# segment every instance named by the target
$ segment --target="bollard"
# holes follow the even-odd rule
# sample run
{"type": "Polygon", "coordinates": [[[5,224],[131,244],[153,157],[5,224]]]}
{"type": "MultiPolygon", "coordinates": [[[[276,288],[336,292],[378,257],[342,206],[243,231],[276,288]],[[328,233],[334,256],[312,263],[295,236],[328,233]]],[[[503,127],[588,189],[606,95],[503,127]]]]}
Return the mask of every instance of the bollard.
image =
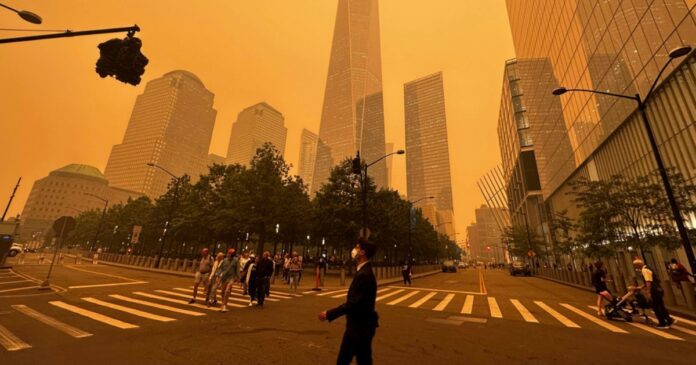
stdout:
{"type": "Polygon", "coordinates": [[[689,281],[682,281],[681,284],[687,306],[690,310],[696,310],[696,298],[694,290],[694,285],[689,281]]]}
{"type": "Polygon", "coordinates": [[[174,265],[173,270],[178,271],[179,271],[180,259],[178,258],[176,258],[173,265],[174,265]]]}
{"type": "Polygon", "coordinates": [[[663,300],[664,300],[665,305],[670,306],[672,306],[676,304],[676,299],[674,291],[671,280],[662,280],[662,286],[664,294],[663,300]]]}
{"type": "Polygon", "coordinates": [[[325,268],[321,268],[319,271],[320,286],[323,287],[324,285],[326,271],[325,268]]]}
{"type": "Polygon", "coordinates": [[[184,258],[183,265],[183,270],[181,271],[186,272],[188,271],[188,269],[190,260],[186,258],[185,260],[184,258]]]}
{"type": "Polygon", "coordinates": [[[75,264],[81,264],[82,257],[83,256],[79,253],[75,255],[75,264]]]}
{"type": "Polygon", "coordinates": [[[346,276],[345,267],[342,267],[340,271],[340,280],[339,285],[341,286],[345,286],[345,280],[346,276]]]}

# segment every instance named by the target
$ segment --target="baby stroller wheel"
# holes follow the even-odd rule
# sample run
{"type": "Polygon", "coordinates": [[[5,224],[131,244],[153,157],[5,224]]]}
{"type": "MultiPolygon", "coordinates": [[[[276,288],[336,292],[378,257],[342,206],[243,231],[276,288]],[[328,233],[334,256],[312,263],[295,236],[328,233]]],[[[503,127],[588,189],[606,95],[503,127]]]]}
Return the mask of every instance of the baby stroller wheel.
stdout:
{"type": "Polygon", "coordinates": [[[626,322],[633,322],[633,317],[631,315],[627,315],[625,319],[626,322]]]}

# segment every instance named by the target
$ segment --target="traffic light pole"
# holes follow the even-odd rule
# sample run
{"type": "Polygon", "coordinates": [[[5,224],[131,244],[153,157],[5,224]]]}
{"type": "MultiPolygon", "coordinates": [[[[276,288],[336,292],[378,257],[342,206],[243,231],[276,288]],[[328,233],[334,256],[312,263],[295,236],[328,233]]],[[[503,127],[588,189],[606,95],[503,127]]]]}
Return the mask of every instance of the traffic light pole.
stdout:
{"type": "Polygon", "coordinates": [[[135,25],[134,26],[128,27],[101,29],[82,31],[75,31],[67,30],[62,33],[49,34],[32,36],[21,37],[0,39],[0,43],[11,43],[31,41],[40,40],[71,37],[93,35],[99,34],[116,33],[126,32],[133,33],[140,31],[139,26],[135,25]]]}

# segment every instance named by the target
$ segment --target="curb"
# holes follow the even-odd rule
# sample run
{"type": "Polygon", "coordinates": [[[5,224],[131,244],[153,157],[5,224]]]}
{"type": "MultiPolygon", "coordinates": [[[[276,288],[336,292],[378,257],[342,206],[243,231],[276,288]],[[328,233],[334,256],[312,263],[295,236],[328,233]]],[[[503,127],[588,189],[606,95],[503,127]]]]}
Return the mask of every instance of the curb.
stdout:
{"type": "MultiPolygon", "coordinates": [[[[575,284],[562,281],[544,276],[534,275],[533,277],[539,278],[550,281],[558,283],[564,285],[591,292],[595,291],[590,288],[575,284]]],[[[667,307],[668,311],[673,314],[688,318],[689,319],[696,320],[696,314],[691,312],[687,312],[679,308],[667,307]]]]}

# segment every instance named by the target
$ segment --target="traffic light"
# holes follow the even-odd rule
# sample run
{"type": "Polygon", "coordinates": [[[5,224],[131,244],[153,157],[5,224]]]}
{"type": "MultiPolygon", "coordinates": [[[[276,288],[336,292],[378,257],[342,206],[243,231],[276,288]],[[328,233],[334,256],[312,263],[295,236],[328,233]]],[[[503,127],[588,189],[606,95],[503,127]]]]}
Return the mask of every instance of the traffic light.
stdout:
{"type": "Polygon", "coordinates": [[[126,38],[122,39],[115,38],[99,44],[100,57],[96,64],[96,72],[103,78],[109,76],[113,76],[118,80],[135,86],[139,84],[145,68],[149,61],[140,51],[142,44],[140,39],[129,34],[126,38]]]}
{"type": "Polygon", "coordinates": [[[362,169],[360,155],[360,154],[358,150],[356,156],[352,161],[352,173],[357,175],[361,174],[362,169]]]}

